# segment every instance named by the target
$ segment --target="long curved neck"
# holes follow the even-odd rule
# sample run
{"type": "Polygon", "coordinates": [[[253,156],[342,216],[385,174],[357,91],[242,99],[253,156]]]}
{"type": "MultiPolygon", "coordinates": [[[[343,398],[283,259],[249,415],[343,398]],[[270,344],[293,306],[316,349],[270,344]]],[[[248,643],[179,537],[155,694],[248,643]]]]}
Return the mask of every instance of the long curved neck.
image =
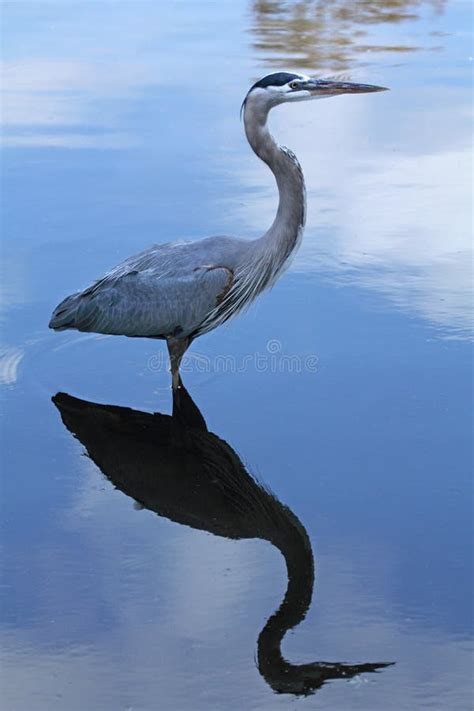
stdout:
{"type": "Polygon", "coordinates": [[[279,193],[279,202],[276,216],[269,230],[258,240],[263,258],[272,264],[272,271],[278,273],[298,246],[305,222],[306,206],[306,198],[304,178],[299,162],[291,151],[277,144],[269,132],[267,124],[268,109],[257,107],[247,103],[244,112],[244,121],[246,136],[253,150],[259,158],[267,164],[275,176],[279,193]]]}

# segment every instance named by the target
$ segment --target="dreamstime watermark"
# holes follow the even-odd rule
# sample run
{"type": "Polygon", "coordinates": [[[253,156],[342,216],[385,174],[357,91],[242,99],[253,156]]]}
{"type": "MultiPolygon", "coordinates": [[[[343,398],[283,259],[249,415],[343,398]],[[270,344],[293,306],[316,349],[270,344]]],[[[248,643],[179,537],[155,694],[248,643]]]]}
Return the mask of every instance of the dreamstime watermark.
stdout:
{"type": "MultiPolygon", "coordinates": [[[[293,374],[318,372],[318,357],[313,354],[300,355],[283,353],[282,343],[278,340],[272,339],[267,342],[264,352],[257,351],[253,353],[240,355],[220,354],[210,356],[194,351],[187,352],[183,357],[180,368],[181,373],[197,372],[202,373],[242,373],[253,370],[259,373],[286,373],[293,374]]],[[[153,371],[169,371],[169,363],[167,353],[162,349],[159,353],[150,357],[147,364],[148,368],[153,371]]]]}

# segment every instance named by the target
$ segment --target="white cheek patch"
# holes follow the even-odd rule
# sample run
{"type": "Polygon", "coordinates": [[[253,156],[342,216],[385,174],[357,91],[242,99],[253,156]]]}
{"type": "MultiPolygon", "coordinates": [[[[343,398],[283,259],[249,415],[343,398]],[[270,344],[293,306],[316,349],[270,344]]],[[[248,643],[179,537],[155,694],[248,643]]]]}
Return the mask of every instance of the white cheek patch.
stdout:
{"type": "Polygon", "coordinates": [[[292,101],[307,100],[308,98],[312,98],[311,92],[307,90],[301,90],[297,91],[291,90],[285,95],[285,100],[292,101]]]}

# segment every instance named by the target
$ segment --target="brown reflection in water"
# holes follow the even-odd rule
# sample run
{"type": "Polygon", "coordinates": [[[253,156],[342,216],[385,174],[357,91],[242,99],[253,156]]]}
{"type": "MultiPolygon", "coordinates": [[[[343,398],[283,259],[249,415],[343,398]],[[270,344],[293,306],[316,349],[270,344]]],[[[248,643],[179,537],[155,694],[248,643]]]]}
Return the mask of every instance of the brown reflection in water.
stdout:
{"type": "Polygon", "coordinates": [[[359,66],[363,63],[358,55],[379,51],[400,53],[415,51],[421,48],[410,43],[379,44],[370,42],[370,28],[378,25],[402,23],[419,19],[419,12],[424,7],[431,7],[434,13],[442,14],[447,0],[314,0],[302,0],[294,2],[286,2],[278,0],[256,0],[251,4],[252,22],[250,30],[254,37],[253,47],[265,54],[264,63],[279,66],[286,64],[303,69],[329,69],[333,71],[345,71],[357,61],[359,66]]]}

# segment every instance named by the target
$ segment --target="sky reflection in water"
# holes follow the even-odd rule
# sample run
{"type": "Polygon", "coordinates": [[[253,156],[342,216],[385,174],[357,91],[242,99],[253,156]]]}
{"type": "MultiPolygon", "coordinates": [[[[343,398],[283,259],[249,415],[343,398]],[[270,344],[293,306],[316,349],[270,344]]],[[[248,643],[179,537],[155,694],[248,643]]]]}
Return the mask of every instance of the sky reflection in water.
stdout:
{"type": "Polygon", "coordinates": [[[49,398],[61,389],[83,399],[152,411],[169,409],[168,379],[152,342],[47,332],[49,313],[59,299],[128,255],[153,242],[224,233],[256,236],[271,223],[276,201],[273,179],[248,151],[237,113],[248,83],[276,66],[387,85],[390,93],[283,107],[272,115],[273,133],[299,155],[308,181],[308,221],[303,245],[288,274],[245,316],[194,344],[185,380],[211,428],[237,452],[249,471],[260,476],[303,524],[311,540],[316,564],[315,597],[305,620],[284,640],[283,653],[290,662],[392,660],[397,664],[381,673],[329,684],[299,703],[308,708],[359,709],[468,708],[471,699],[469,561],[471,396],[469,392],[471,295],[469,131],[470,6],[463,2],[269,2],[212,3],[168,3],[98,3],[5,3],[4,191],[1,379],[8,415],[3,424],[3,648],[1,685],[4,702],[15,711],[65,709],[155,708],[157,698],[166,709],[288,708],[288,696],[273,694],[256,669],[253,658],[258,632],[283,599],[286,583],[282,558],[264,541],[228,541],[133,509],[130,499],[112,488],[65,430],[49,398]],[[282,356],[296,356],[304,366],[291,372],[282,356]]]}

